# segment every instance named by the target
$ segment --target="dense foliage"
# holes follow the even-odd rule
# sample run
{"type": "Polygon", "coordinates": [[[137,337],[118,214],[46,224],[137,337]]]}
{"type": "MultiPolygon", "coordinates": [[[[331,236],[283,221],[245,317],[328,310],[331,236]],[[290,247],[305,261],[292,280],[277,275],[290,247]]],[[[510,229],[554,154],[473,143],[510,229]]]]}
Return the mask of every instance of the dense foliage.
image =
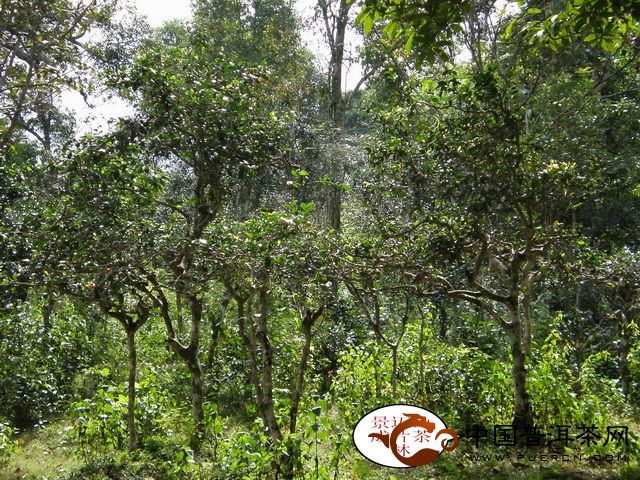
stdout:
{"type": "Polygon", "coordinates": [[[322,67],[302,41],[302,23],[289,0],[195,0],[192,20],[150,29],[141,19],[123,19],[120,2],[14,2],[0,2],[0,466],[9,478],[142,478],[292,479],[395,478],[398,473],[365,460],[352,444],[352,429],[367,412],[387,404],[419,405],[436,413],[460,435],[460,446],[431,465],[401,473],[410,478],[638,478],[639,447],[640,351],[638,320],[640,293],[640,58],[637,3],[582,0],[555,2],[318,1],[314,11],[327,43],[329,63],[322,67]],[[130,111],[101,132],[82,136],[60,98],[70,90],[107,93],[127,103],[130,111]],[[351,91],[344,92],[345,37],[364,34],[359,53],[365,74],[351,91]],[[509,447],[495,445],[494,426],[516,428],[521,442],[509,447]],[[529,439],[582,430],[599,434],[531,445],[529,439]]]}

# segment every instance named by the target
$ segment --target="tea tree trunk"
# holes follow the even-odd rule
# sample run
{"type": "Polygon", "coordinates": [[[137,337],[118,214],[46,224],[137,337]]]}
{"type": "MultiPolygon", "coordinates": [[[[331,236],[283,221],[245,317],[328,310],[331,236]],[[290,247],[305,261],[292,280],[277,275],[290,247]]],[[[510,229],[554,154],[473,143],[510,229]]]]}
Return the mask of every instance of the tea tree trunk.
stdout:
{"type": "Polygon", "coordinates": [[[526,355],[525,355],[522,326],[517,316],[517,312],[510,312],[511,321],[506,329],[506,333],[509,341],[512,358],[512,374],[514,389],[514,414],[512,423],[515,428],[528,428],[533,426],[533,413],[529,395],[527,391],[526,355]]]}
{"type": "Polygon", "coordinates": [[[136,385],[137,367],[137,353],[135,339],[136,330],[131,328],[127,330],[127,339],[129,362],[128,391],[128,399],[127,422],[128,433],[129,451],[135,451],[138,447],[137,434],[135,424],[136,385]]]}

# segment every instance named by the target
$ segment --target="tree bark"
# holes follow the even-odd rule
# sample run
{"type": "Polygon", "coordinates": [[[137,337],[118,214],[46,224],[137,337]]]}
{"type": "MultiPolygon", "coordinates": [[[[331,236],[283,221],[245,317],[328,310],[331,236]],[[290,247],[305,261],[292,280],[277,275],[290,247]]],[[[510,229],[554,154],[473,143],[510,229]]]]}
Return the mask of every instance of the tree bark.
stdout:
{"type": "Polygon", "coordinates": [[[308,362],[308,358],[310,354],[311,338],[311,333],[305,331],[305,341],[301,355],[297,373],[295,386],[291,401],[290,420],[289,422],[290,426],[290,433],[295,433],[297,425],[297,419],[300,403],[304,389],[304,373],[308,362]]]}
{"type": "MultiPolygon", "coordinates": [[[[330,100],[329,111],[337,137],[336,145],[340,145],[344,123],[344,116],[346,105],[342,87],[342,74],[346,32],[348,24],[349,11],[353,3],[346,0],[338,0],[338,10],[336,14],[331,13],[330,0],[322,0],[318,2],[325,22],[325,32],[331,53],[329,69],[329,76],[331,96],[330,100]]],[[[327,201],[327,225],[338,233],[341,228],[341,212],[342,188],[338,185],[332,185],[329,189],[327,201]]],[[[343,183],[343,160],[335,148],[330,152],[329,175],[333,183],[338,184],[343,183]]]]}
{"type": "Polygon", "coordinates": [[[185,330],[185,326],[183,314],[183,300],[179,292],[177,291],[175,292],[176,304],[176,309],[177,331],[178,335],[181,337],[185,330]]]}
{"type": "Polygon", "coordinates": [[[200,299],[192,295],[189,298],[189,305],[191,312],[191,329],[189,346],[183,350],[183,357],[192,376],[192,412],[194,423],[194,429],[193,450],[198,452],[205,433],[204,428],[204,415],[203,408],[204,396],[202,374],[198,358],[198,352],[203,305],[200,299]]]}
{"type": "Polygon", "coordinates": [[[440,339],[444,341],[447,336],[449,318],[448,320],[446,305],[441,301],[436,303],[437,309],[439,316],[439,335],[440,339]]]}
{"type": "Polygon", "coordinates": [[[344,52],[346,32],[348,21],[348,17],[349,11],[353,3],[346,0],[340,0],[338,13],[335,19],[335,26],[333,35],[328,30],[327,35],[329,39],[331,50],[331,62],[330,66],[331,84],[331,99],[330,112],[336,128],[341,129],[343,126],[343,122],[345,105],[342,88],[342,69],[344,57],[344,52]]]}
{"type": "Polygon", "coordinates": [[[192,447],[195,451],[199,451],[200,447],[205,435],[204,416],[203,406],[204,398],[204,390],[202,377],[202,373],[197,356],[197,350],[193,349],[189,349],[185,357],[186,362],[191,376],[192,398],[192,413],[194,424],[194,435],[192,443],[192,447]]]}
{"type": "Polygon", "coordinates": [[[291,400],[290,421],[290,432],[294,434],[297,424],[297,417],[300,403],[304,389],[304,378],[309,356],[310,356],[312,333],[312,328],[316,321],[323,313],[325,307],[321,307],[315,311],[307,310],[305,316],[302,320],[302,329],[305,341],[299,362],[295,386],[291,400]]]}
{"type": "Polygon", "coordinates": [[[532,321],[531,314],[532,292],[532,278],[527,277],[524,282],[524,293],[522,298],[523,320],[523,340],[524,354],[530,358],[532,353],[532,321]]]}
{"type": "Polygon", "coordinates": [[[255,346],[255,341],[247,330],[246,325],[245,302],[250,301],[248,297],[243,299],[235,294],[234,298],[236,302],[237,309],[238,333],[244,344],[249,356],[250,378],[254,386],[256,394],[256,406],[261,417],[266,425],[266,416],[262,409],[263,403],[261,399],[262,393],[258,368],[257,354],[255,346]]]}
{"type": "Polygon", "coordinates": [[[259,313],[256,317],[256,338],[261,349],[261,384],[263,408],[267,430],[274,441],[279,442],[282,438],[282,434],[278,425],[274,409],[273,390],[273,353],[271,344],[268,335],[267,319],[268,317],[268,295],[269,289],[266,278],[259,292],[259,313]]]}
{"type": "Polygon", "coordinates": [[[128,433],[129,451],[135,451],[138,447],[137,433],[135,423],[136,388],[137,366],[137,352],[135,340],[135,335],[137,330],[135,326],[127,325],[126,327],[129,363],[128,390],[128,402],[127,421],[128,433]]]}
{"type": "Polygon", "coordinates": [[[198,453],[204,434],[204,415],[203,411],[204,393],[202,374],[198,358],[198,353],[202,315],[202,302],[197,296],[180,289],[187,299],[191,313],[191,325],[189,345],[183,346],[177,338],[169,308],[169,303],[155,276],[151,274],[148,279],[154,287],[154,292],[147,292],[159,308],[167,331],[167,342],[176,355],[184,361],[192,377],[192,413],[194,424],[194,436],[192,440],[192,448],[198,453]]]}
{"type": "Polygon", "coordinates": [[[250,377],[256,391],[256,404],[260,417],[263,421],[272,440],[276,443],[282,440],[282,434],[277,423],[273,402],[272,367],[272,349],[268,338],[267,325],[268,287],[264,286],[260,289],[259,300],[259,314],[252,317],[256,319],[252,328],[247,328],[247,317],[251,317],[250,310],[245,312],[245,305],[248,301],[247,306],[251,307],[251,296],[244,297],[237,293],[232,293],[238,307],[238,331],[249,355],[250,377]]]}
{"type": "Polygon", "coordinates": [[[398,362],[398,344],[394,344],[391,348],[392,352],[392,379],[391,377],[392,393],[393,397],[396,398],[397,390],[397,380],[398,374],[397,376],[398,362]]]}
{"type": "Polygon", "coordinates": [[[523,346],[523,337],[522,328],[518,316],[517,311],[510,311],[510,323],[506,326],[506,333],[510,343],[512,358],[512,373],[514,385],[514,415],[512,423],[515,428],[529,428],[534,425],[532,408],[529,395],[527,391],[527,384],[526,358],[523,346]]]}
{"type": "Polygon", "coordinates": [[[55,298],[52,291],[48,288],[46,296],[46,303],[42,309],[43,323],[43,333],[48,336],[52,325],[52,316],[55,304],[55,298]]]}
{"type": "Polygon", "coordinates": [[[211,314],[211,323],[210,342],[207,357],[207,370],[211,370],[218,345],[218,340],[222,331],[222,327],[226,314],[229,302],[230,301],[228,292],[225,291],[222,298],[220,306],[219,315],[211,314]]]}
{"type": "MultiPolygon", "coordinates": [[[[325,307],[320,307],[317,311],[307,310],[302,320],[302,329],[305,340],[298,366],[294,388],[291,398],[291,404],[289,424],[289,431],[291,435],[296,431],[299,406],[304,390],[304,381],[305,373],[311,348],[312,332],[312,327],[323,311],[325,307]]],[[[295,466],[301,455],[300,447],[293,441],[289,441],[287,447],[287,455],[282,458],[281,465],[281,470],[285,479],[293,479],[295,476],[295,466]]]]}
{"type": "Polygon", "coordinates": [[[129,363],[128,386],[127,421],[128,439],[128,445],[129,451],[135,451],[138,447],[138,441],[135,420],[136,396],[137,358],[137,351],[135,339],[136,332],[147,322],[149,315],[149,308],[141,302],[139,303],[135,313],[126,311],[122,306],[115,306],[107,300],[103,299],[98,300],[101,308],[104,313],[118,320],[124,328],[127,336],[128,357],[129,363]]]}

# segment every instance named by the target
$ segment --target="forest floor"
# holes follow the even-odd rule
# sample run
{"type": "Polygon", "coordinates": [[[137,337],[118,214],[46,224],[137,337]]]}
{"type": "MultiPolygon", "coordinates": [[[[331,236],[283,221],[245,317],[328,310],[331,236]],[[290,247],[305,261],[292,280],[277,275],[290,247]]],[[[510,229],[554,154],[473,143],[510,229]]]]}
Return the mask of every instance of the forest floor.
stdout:
{"type": "Polygon", "coordinates": [[[70,443],[68,436],[69,425],[63,420],[56,420],[41,428],[35,428],[24,432],[19,438],[19,448],[12,456],[10,464],[4,469],[0,468],[0,480],[19,479],[51,479],[62,476],[77,469],[82,465],[83,461],[76,453],[77,448],[70,443]]]}
{"type": "MultiPolygon", "coordinates": [[[[447,458],[441,458],[432,465],[406,470],[385,468],[361,458],[350,458],[343,463],[339,477],[343,480],[450,480],[544,480],[548,479],[583,480],[640,480],[640,465],[632,461],[617,460],[601,462],[593,462],[585,458],[581,461],[555,461],[546,457],[541,460],[539,452],[537,459],[519,458],[515,455],[496,460],[495,452],[484,451],[480,452],[459,449],[447,458]]],[[[19,448],[14,454],[9,465],[0,471],[0,480],[60,480],[64,479],[83,480],[124,479],[131,480],[170,480],[174,478],[187,478],[180,475],[168,475],[156,469],[152,458],[144,455],[132,458],[123,452],[99,458],[86,458],[70,440],[70,425],[63,420],[56,420],[43,427],[24,432],[19,439],[19,448]]],[[[204,472],[194,478],[206,480],[216,477],[204,472]]],[[[309,471],[308,479],[314,475],[309,471]]]]}

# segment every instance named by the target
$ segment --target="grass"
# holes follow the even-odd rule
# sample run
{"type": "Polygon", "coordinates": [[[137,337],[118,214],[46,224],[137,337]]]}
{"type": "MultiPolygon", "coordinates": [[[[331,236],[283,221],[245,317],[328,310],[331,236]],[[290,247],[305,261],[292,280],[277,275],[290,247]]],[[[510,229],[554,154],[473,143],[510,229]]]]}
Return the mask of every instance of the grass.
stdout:
{"type": "Polygon", "coordinates": [[[82,460],[76,455],[77,449],[70,444],[67,431],[69,424],[63,420],[55,420],[43,427],[26,431],[18,437],[19,449],[12,455],[9,465],[5,468],[0,470],[0,480],[12,480],[51,479],[76,469],[82,464],[82,460]]]}

